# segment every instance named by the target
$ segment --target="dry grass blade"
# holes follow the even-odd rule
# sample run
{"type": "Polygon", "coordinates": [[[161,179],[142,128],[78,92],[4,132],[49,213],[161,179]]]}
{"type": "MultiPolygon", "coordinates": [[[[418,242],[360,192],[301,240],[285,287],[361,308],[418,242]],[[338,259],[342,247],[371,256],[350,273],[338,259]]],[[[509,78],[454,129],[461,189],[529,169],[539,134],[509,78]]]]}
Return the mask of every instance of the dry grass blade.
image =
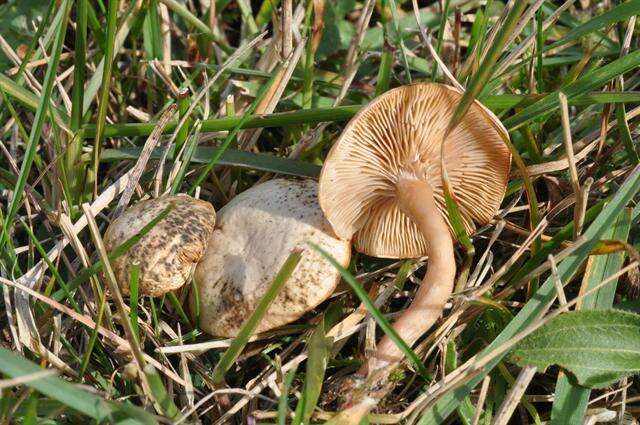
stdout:
{"type": "Polygon", "coordinates": [[[508,423],[516,408],[522,398],[527,387],[535,375],[537,368],[530,366],[525,366],[520,372],[517,378],[495,416],[492,425],[505,425],[508,423]]]}
{"type": "Polygon", "coordinates": [[[550,254],[548,257],[548,261],[550,266],[551,273],[556,290],[558,299],[561,306],[563,306],[567,303],[567,299],[564,291],[564,287],[558,272],[556,263],[553,255],[550,254]]]}
{"type": "Polygon", "coordinates": [[[454,87],[464,93],[464,88],[457,80],[440,57],[430,41],[430,37],[421,21],[420,13],[417,0],[412,0],[414,15],[423,41],[429,51],[430,55],[436,62],[443,73],[454,87]]]}
{"type": "Polygon", "coordinates": [[[584,213],[586,208],[585,191],[581,186],[579,180],[575,156],[573,150],[573,145],[571,133],[571,128],[569,120],[569,112],[567,99],[563,92],[559,92],[559,96],[563,134],[563,138],[569,169],[571,183],[576,199],[576,205],[574,209],[574,222],[576,225],[574,228],[574,239],[580,235],[584,221],[584,213]]]}
{"type": "MultiPolygon", "coordinates": [[[[287,58],[282,65],[271,86],[260,102],[256,107],[255,114],[268,114],[274,111],[292,75],[298,64],[305,46],[305,40],[301,40],[298,44],[295,49],[287,58]]],[[[249,130],[243,133],[239,141],[240,147],[245,150],[249,150],[253,148],[260,134],[262,129],[249,130]]]]}
{"type": "MultiPolygon", "coordinates": [[[[14,288],[48,305],[58,311],[63,313],[89,328],[93,329],[96,328],[96,323],[87,316],[79,314],[72,309],[23,285],[18,282],[14,282],[0,277],[0,283],[6,286],[14,288]]],[[[101,326],[97,326],[98,332],[112,343],[113,347],[117,349],[130,351],[129,342],[113,332],[101,326]]],[[[151,364],[175,382],[182,386],[186,385],[182,378],[166,367],[161,364],[154,358],[145,354],[146,361],[151,364]]],[[[69,368],[61,368],[56,364],[57,367],[63,370],[67,373],[69,368]]]]}
{"type": "Polygon", "coordinates": [[[21,385],[40,379],[51,376],[54,376],[58,373],[52,369],[46,369],[39,372],[34,373],[21,376],[16,378],[10,379],[0,380],[0,390],[11,388],[15,386],[21,385]]]}
{"type": "Polygon", "coordinates": [[[293,13],[292,0],[283,0],[282,7],[281,29],[282,35],[282,42],[281,55],[283,59],[289,58],[293,48],[293,41],[292,18],[293,13]]]}
{"type": "MultiPolygon", "coordinates": [[[[131,177],[120,198],[112,216],[113,219],[117,218],[125,209],[130,201],[136,186],[146,167],[148,161],[159,140],[164,129],[175,113],[177,109],[177,105],[173,104],[164,111],[150,136],[146,140],[139,157],[131,171],[131,177]]],[[[162,170],[164,161],[161,162],[157,170],[162,170]]],[[[162,172],[160,171],[157,173],[162,177],[162,172]]]]}
{"type": "Polygon", "coordinates": [[[481,417],[481,415],[484,409],[483,408],[489,388],[489,385],[491,380],[490,376],[486,376],[483,380],[477,402],[475,408],[474,419],[473,417],[472,425],[478,425],[481,417]]]}
{"type": "Polygon", "coordinates": [[[358,52],[367,29],[375,6],[375,0],[367,0],[363,7],[362,11],[357,24],[357,30],[355,36],[353,37],[347,53],[344,65],[344,80],[339,93],[333,102],[333,106],[335,107],[341,104],[349,89],[358,69],[358,52]]]}

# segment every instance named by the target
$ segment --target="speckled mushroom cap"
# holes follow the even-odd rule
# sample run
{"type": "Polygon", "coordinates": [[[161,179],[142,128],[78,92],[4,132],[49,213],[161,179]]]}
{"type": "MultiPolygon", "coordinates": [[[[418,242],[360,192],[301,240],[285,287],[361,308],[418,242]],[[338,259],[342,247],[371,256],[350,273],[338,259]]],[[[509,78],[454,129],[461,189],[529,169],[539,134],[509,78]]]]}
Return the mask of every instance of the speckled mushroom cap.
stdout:
{"type": "MultiPolygon", "coordinates": [[[[394,258],[410,258],[426,255],[427,247],[423,236],[411,219],[399,209],[396,194],[396,184],[401,177],[425,180],[431,186],[436,203],[446,222],[449,223],[444,202],[440,165],[441,141],[452,114],[462,96],[457,89],[441,84],[421,83],[395,88],[377,98],[359,112],[349,123],[327,156],[321,173],[319,195],[321,207],[338,236],[345,238],[353,236],[356,249],[371,256],[394,258]]],[[[467,230],[471,233],[476,229],[474,223],[486,223],[494,216],[504,196],[512,156],[502,138],[508,139],[508,133],[496,117],[478,102],[474,102],[464,119],[448,137],[445,143],[444,162],[467,230]]]]}
{"type": "Polygon", "coordinates": [[[205,249],[205,244],[214,227],[216,218],[215,210],[210,203],[193,198],[185,194],[173,195],[142,201],[129,208],[111,223],[106,232],[104,238],[106,248],[110,252],[139,232],[172,203],[174,208],[134,245],[125,253],[111,262],[119,286],[124,294],[129,294],[129,284],[132,264],[136,261],[140,263],[139,290],[142,295],[157,296],[178,289],[188,281],[193,267],[201,258],[205,249]]]}
{"type": "MultiPolygon", "coordinates": [[[[262,332],[292,322],[327,299],[333,292],[339,280],[339,272],[306,243],[312,241],[333,255],[338,262],[346,266],[350,258],[350,242],[337,238],[322,213],[317,201],[317,182],[310,180],[292,180],[276,179],[255,186],[237,196],[219,211],[217,225],[208,242],[204,257],[196,268],[195,277],[199,291],[200,303],[200,327],[214,336],[234,337],[243,323],[250,315],[293,249],[299,248],[303,250],[301,260],[281,291],[271,304],[255,332],[262,332]]],[[[191,313],[195,311],[195,298],[192,292],[191,301],[191,313]]]]}

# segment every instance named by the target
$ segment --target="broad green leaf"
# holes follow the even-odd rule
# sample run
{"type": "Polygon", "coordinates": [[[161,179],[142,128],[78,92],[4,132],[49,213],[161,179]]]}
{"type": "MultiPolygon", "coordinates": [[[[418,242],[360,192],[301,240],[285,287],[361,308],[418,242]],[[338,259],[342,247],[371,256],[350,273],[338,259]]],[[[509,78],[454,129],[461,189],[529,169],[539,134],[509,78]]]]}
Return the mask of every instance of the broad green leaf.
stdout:
{"type": "MultiPolygon", "coordinates": [[[[591,392],[588,388],[572,383],[565,373],[559,373],[556,384],[554,401],[552,406],[551,421],[552,425],[579,425],[583,422],[591,392]]],[[[587,291],[618,271],[623,265],[625,255],[623,251],[604,255],[591,256],[587,262],[582,285],[583,291],[587,291]]],[[[612,307],[617,286],[617,278],[605,286],[584,297],[580,305],[580,309],[608,309],[612,307]]],[[[606,239],[619,240],[627,240],[631,223],[631,210],[627,209],[620,216],[614,225],[602,237],[606,239]]]]}
{"type": "MultiPolygon", "coordinates": [[[[61,403],[74,410],[100,422],[104,421],[109,422],[120,421],[126,418],[130,419],[129,423],[146,424],[156,424],[157,422],[154,416],[139,408],[128,404],[111,402],[103,399],[94,394],[79,388],[57,377],[50,376],[28,382],[25,384],[46,396],[61,403]]],[[[0,372],[10,377],[15,378],[43,371],[43,369],[10,350],[0,348],[0,372]]]]}
{"type": "Polygon", "coordinates": [[[602,388],[624,377],[640,373],[640,315],[616,310],[585,310],[569,312],[556,317],[521,341],[511,355],[511,359],[520,365],[532,365],[542,370],[551,365],[558,365],[572,374],[580,385],[595,388],[602,388]]]}

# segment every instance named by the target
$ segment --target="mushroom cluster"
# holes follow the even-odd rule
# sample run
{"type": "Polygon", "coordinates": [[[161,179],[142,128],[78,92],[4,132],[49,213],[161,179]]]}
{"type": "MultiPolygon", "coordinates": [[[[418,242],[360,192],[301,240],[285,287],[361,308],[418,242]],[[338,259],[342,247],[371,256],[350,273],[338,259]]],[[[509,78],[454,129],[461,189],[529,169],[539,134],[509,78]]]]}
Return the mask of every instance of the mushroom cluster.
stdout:
{"type": "Polygon", "coordinates": [[[110,224],[104,238],[106,247],[110,252],[132,237],[170,205],[172,210],[124,254],[113,260],[112,264],[119,286],[125,295],[129,294],[131,267],[137,261],[140,265],[139,289],[142,295],[159,296],[182,287],[194,271],[198,293],[191,291],[190,310],[194,316],[198,310],[201,329],[215,336],[234,337],[267,290],[291,251],[298,249],[303,251],[300,262],[279,294],[272,303],[256,331],[261,332],[292,322],[327,299],[333,292],[339,281],[339,272],[307,244],[313,242],[331,254],[344,266],[348,265],[351,253],[350,241],[337,238],[318,205],[318,183],[312,180],[292,180],[276,179],[255,186],[237,196],[220,210],[218,216],[210,204],[185,195],[167,196],[140,202],[127,210],[110,224]]]}
{"type": "MultiPolygon", "coordinates": [[[[456,89],[445,85],[420,83],[396,88],[375,99],[352,119],[332,148],[323,165],[319,184],[312,180],[272,180],[253,187],[237,196],[216,214],[211,204],[183,195],[163,197],[137,204],[112,223],[104,239],[110,251],[132,236],[170,204],[175,208],[123,256],[114,261],[114,269],[123,292],[127,293],[131,266],[135,260],[141,263],[140,289],[143,295],[158,295],[184,285],[194,268],[198,292],[190,295],[191,314],[199,311],[201,328],[212,335],[234,337],[267,290],[274,277],[292,250],[303,249],[302,260],[270,307],[255,332],[262,332],[294,321],[330,297],[338,282],[339,274],[330,264],[308,246],[309,240],[320,246],[345,267],[349,262],[352,241],[357,250],[368,255],[389,258],[412,258],[428,256],[427,271],[412,303],[393,324],[395,330],[411,346],[437,321],[452,291],[456,273],[453,233],[444,200],[441,163],[445,166],[466,230],[471,234],[477,225],[489,222],[499,207],[505,193],[511,157],[504,141],[509,135],[497,118],[476,100],[461,123],[449,133],[447,128],[454,110],[463,95],[456,89]]],[[[364,374],[387,368],[402,359],[401,351],[386,336],[360,372],[364,374]]]]}
{"type": "MultiPolygon", "coordinates": [[[[441,175],[441,162],[445,165],[467,232],[472,233],[476,223],[487,223],[495,214],[504,196],[512,157],[502,138],[508,138],[507,132],[496,117],[478,102],[473,104],[460,124],[442,141],[453,112],[463,96],[458,90],[445,85],[420,83],[396,88],[377,98],[359,112],[348,124],[326,158],[321,172],[319,196],[322,209],[339,237],[353,239],[356,250],[372,256],[391,258],[429,257],[427,271],[412,303],[394,323],[394,329],[411,346],[426,332],[439,317],[452,291],[456,272],[453,234],[445,205],[441,175]]],[[[376,353],[360,371],[364,374],[388,366],[402,359],[401,351],[386,337],[378,344],[376,353]]]]}

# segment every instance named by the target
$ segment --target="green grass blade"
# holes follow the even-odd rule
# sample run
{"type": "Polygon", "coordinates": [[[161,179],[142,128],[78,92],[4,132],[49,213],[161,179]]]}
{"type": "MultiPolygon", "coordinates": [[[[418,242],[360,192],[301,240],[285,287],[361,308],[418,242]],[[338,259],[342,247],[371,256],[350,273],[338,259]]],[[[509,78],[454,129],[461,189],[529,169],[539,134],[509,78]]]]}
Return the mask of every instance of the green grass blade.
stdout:
{"type": "Polygon", "coordinates": [[[88,0],[77,0],[76,5],[75,52],[74,55],[74,70],[72,94],[72,104],[70,124],[70,129],[76,133],[68,145],[65,154],[65,165],[67,176],[72,188],[73,192],[76,197],[81,193],[80,182],[82,178],[83,168],[79,161],[82,150],[83,140],[80,134],[76,134],[81,128],[83,120],[83,108],[86,71],[87,29],[87,20],[88,0]]]}
{"type": "Polygon", "coordinates": [[[157,0],[150,0],[148,4],[143,22],[143,42],[147,56],[150,60],[163,58],[160,23],[160,19],[158,13],[158,7],[157,0]]]}
{"type": "Polygon", "coordinates": [[[72,101],[71,128],[74,132],[81,128],[83,114],[82,109],[84,98],[85,68],[86,64],[87,36],[87,20],[88,0],[77,0],[76,5],[76,24],[75,43],[73,89],[72,90],[72,101]]]}
{"type": "MultiPolygon", "coordinates": [[[[440,3],[443,7],[439,28],[438,27],[437,39],[435,49],[437,54],[440,56],[442,51],[442,47],[444,39],[445,29],[448,21],[449,9],[450,4],[452,0],[443,0],[445,1],[440,3]]],[[[432,68],[431,74],[434,81],[437,79],[438,68],[438,64],[434,61],[432,68]]],[[[477,19],[476,22],[480,22],[477,19]]],[[[471,52],[471,45],[470,50],[471,52]]]]}
{"type": "Polygon", "coordinates": [[[131,264],[131,270],[129,286],[130,295],[129,306],[130,311],[129,318],[130,316],[131,326],[135,337],[139,342],[140,340],[138,321],[138,313],[139,291],[139,283],[140,267],[140,263],[136,261],[131,264]]]}
{"type": "Polygon", "coordinates": [[[110,91],[115,49],[117,14],[120,2],[119,0],[111,0],[109,3],[107,19],[107,29],[105,49],[105,58],[102,76],[102,81],[98,104],[98,109],[96,121],[96,131],[93,149],[92,164],[92,177],[97,189],[98,170],[100,159],[100,154],[106,119],[107,110],[109,102],[110,91]]]}
{"type": "MultiPolygon", "coordinates": [[[[326,122],[336,122],[349,120],[363,105],[355,105],[353,106],[344,106],[333,108],[322,108],[301,110],[263,115],[252,115],[245,119],[241,116],[228,117],[215,119],[202,120],[202,132],[232,131],[237,126],[241,129],[275,127],[326,122]]],[[[129,123],[121,124],[106,125],[104,137],[123,137],[148,136],[155,127],[156,123],[129,123]]],[[[97,129],[92,125],[86,125],[84,134],[86,138],[94,137],[97,129]]],[[[171,122],[165,127],[163,134],[171,133],[175,130],[177,123],[171,122]]]]}
{"type": "MultiPolygon", "coordinates": [[[[125,416],[139,424],[156,424],[157,422],[153,416],[141,409],[130,405],[113,403],[105,400],[92,393],[79,388],[57,377],[47,377],[30,381],[27,385],[50,398],[57,401],[74,410],[99,422],[110,421],[114,418],[125,416]]],[[[28,375],[42,371],[42,368],[7,349],[0,349],[0,372],[12,378],[28,375]]]]}
{"type": "Polygon", "coordinates": [[[151,364],[144,367],[144,372],[152,394],[157,404],[159,405],[162,412],[167,418],[174,422],[182,418],[182,414],[174,402],[171,396],[164,385],[160,376],[156,370],[151,364]]]}
{"type": "Polygon", "coordinates": [[[281,0],[263,0],[259,10],[255,18],[256,26],[261,27],[270,22],[272,14],[278,6],[281,0]]]}
{"type": "Polygon", "coordinates": [[[99,302],[98,309],[95,320],[95,326],[92,330],[82,360],[80,364],[80,370],[79,375],[84,376],[89,366],[94,347],[97,341],[98,335],[98,330],[100,326],[102,326],[107,301],[106,300],[105,291],[101,292],[99,302]]]}
{"type": "Polygon", "coordinates": [[[577,385],[572,384],[567,375],[560,371],[555,388],[554,400],[551,413],[551,425],[579,425],[583,424],[585,414],[591,392],[591,389],[577,385]]]}
{"type": "Polygon", "coordinates": [[[300,402],[301,407],[299,416],[296,408],[296,416],[291,424],[310,424],[312,416],[320,396],[327,366],[333,344],[333,339],[326,336],[327,319],[325,315],[322,319],[309,339],[308,344],[308,355],[303,392],[300,402]]]}
{"type": "MultiPolygon", "coordinates": [[[[261,153],[255,153],[231,149],[226,149],[219,157],[218,164],[228,166],[301,177],[318,177],[321,169],[320,166],[299,160],[278,157],[273,155],[261,153]]],[[[124,148],[120,149],[109,149],[104,151],[102,157],[103,162],[111,161],[136,160],[142,148],[124,148]]],[[[221,148],[211,147],[196,147],[194,152],[191,158],[191,162],[198,164],[207,164],[214,155],[218,155],[221,148]]],[[[162,151],[158,149],[152,153],[151,158],[156,160],[162,157],[162,151]]],[[[173,157],[170,153],[169,158],[173,157]]]]}
{"type": "Polygon", "coordinates": [[[390,86],[392,69],[393,61],[393,53],[390,47],[385,44],[381,58],[377,77],[377,81],[375,89],[375,95],[378,96],[382,94],[388,90],[390,86]]]}
{"type": "Polygon", "coordinates": [[[285,377],[281,391],[281,395],[278,402],[278,408],[277,425],[287,425],[288,401],[288,395],[296,373],[297,365],[287,373],[285,377]]]}
{"type": "Polygon", "coordinates": [[[626,113],[624,104],[617,104],[615,107],[618,130],[628,157],[630,164],[636,165],[640,162],[640,158],[637,151],[630,131],[628,122],[626,117],[626,113]]]}

